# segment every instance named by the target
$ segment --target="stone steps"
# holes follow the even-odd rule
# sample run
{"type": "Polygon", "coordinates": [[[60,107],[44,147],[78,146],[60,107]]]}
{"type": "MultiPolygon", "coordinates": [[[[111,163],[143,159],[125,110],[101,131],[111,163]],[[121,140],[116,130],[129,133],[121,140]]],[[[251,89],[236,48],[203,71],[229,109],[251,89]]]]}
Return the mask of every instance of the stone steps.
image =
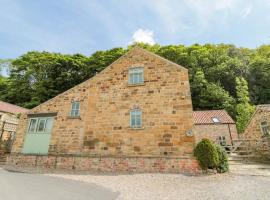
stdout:
{"type": "Polygon", "coordinates": [[[4,166],[6,162],[7,156],[8,155],[3,154],[5,155],[1,154],[0,157],[0,166],[4,166]]]}

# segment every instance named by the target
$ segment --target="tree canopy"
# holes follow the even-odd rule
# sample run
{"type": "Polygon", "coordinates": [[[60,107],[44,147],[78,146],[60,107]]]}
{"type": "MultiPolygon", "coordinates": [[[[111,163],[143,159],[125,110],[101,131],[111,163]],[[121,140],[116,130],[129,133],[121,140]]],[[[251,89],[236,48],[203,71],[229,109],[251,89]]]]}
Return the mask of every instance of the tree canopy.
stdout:
{"type": "MultiPolygon", "coordinates": [[[[250,98],[249,104],[253,105],[270,103],[270,45],[264,45],[256,49],[240,48],[231,45],[221,44],[217,45],[207,44],[203,45],[195,44],[190,46],[176,45],[161,46],[157,44],[156,45],[136,44],[165,58],[183,66],[189,69],[191,89],[194,110],[213,109],[225,109],[236,119],[237,114],[236,107],[240,104],[239,99],[239,88],[241,84],[237,84],[237,79],[246,81],[242,87],[241,91],[245,93],[245,98],[250,98]]],[[[0,77],[0,99],[15,104],[25,107],[31,108],[55,96],[60,93],[93,76],[102,70],[134,46],[132,45],[127,48],[115,48],[105,51],[98,51],[89,56],[79,54],[67,55],[56,53],[31,51],[25,54],[12,61],[10,68],[10,74],[8,78],[0,77]]]]}

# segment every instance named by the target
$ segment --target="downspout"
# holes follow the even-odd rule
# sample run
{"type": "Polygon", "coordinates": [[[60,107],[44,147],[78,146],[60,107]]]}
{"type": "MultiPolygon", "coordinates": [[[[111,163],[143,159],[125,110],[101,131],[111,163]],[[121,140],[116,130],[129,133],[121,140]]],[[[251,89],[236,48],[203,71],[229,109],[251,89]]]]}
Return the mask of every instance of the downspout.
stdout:
{"type": "Polygon", "coordinates": [[[227,124],[230,136],[231,142],[232,147],[233,145],[233,141],[232,137],[229,123],[227,124]]]}
{"type": "MultiPolygon", "coordinates": [[[[4,129],[5,121],[2,121],[1,125],[0,129],[1,127],[0,131],[1,130],[0,140],[2,140],[2,136],[4,132],[4,129]]],[[[1,121],[0,120],[0,122],[1,122],[1,121]]]]}

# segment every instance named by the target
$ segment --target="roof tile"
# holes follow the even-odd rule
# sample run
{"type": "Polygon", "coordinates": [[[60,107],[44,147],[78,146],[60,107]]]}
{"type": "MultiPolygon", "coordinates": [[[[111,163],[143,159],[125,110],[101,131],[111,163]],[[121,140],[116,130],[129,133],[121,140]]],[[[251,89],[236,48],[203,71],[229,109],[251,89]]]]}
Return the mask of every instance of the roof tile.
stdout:
{"type": "Polygon", "coordinates": [[[6,102],[0,101],[0,111],[10,113],[17,114],[21,113],[25,113],[29,111],[28,109],[14,105],[6,102]]]}
{"type": "Polygon", "coordinates": [[[217,118],[222,124],[235,123],[233,119],[230,116],[225,110],[208,110],[206,111],[194,111],[193,114],[193,119],[195,124],[214,124],[213,118],[217,118]]]}

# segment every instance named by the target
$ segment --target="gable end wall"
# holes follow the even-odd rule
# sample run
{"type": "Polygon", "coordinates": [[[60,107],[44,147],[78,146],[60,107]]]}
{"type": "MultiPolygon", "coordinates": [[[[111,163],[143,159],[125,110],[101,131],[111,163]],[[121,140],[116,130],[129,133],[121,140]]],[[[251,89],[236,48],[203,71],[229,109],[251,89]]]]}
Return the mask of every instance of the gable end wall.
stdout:
{"type": "MultiPolygon", "coordinates": [[[[50,112],[57,113],[54,122],[49,150],[49,154],[75,154],[96,155],[155,156],[182,156],[191,155],[194,147],[194,136],[190,137],[186,136],[187,131],[192,129],[192,107],[187,69],[179,66],[139,48],[134,48],[96,76],[81,84],[67,91],[31,110],[30,113],[46,113],[50,112]],[[144,67],[144,76],[145,84],[138,86],[128,86],[128,69],[135,66],[140,66],[144,67]],[[134,108],[141,108],[143,115],[143,128],[138,130],[134,130],[129,127],[130,110],[134,108]],[[71,119],[68,117],[72,100],[80,100],[80,119],[71,119]]],[[[22,115],[17,134],[12,151],[14,153],[20,153],[22,149],[26,130],[29,122],[27,115],[22,115]]]]}

